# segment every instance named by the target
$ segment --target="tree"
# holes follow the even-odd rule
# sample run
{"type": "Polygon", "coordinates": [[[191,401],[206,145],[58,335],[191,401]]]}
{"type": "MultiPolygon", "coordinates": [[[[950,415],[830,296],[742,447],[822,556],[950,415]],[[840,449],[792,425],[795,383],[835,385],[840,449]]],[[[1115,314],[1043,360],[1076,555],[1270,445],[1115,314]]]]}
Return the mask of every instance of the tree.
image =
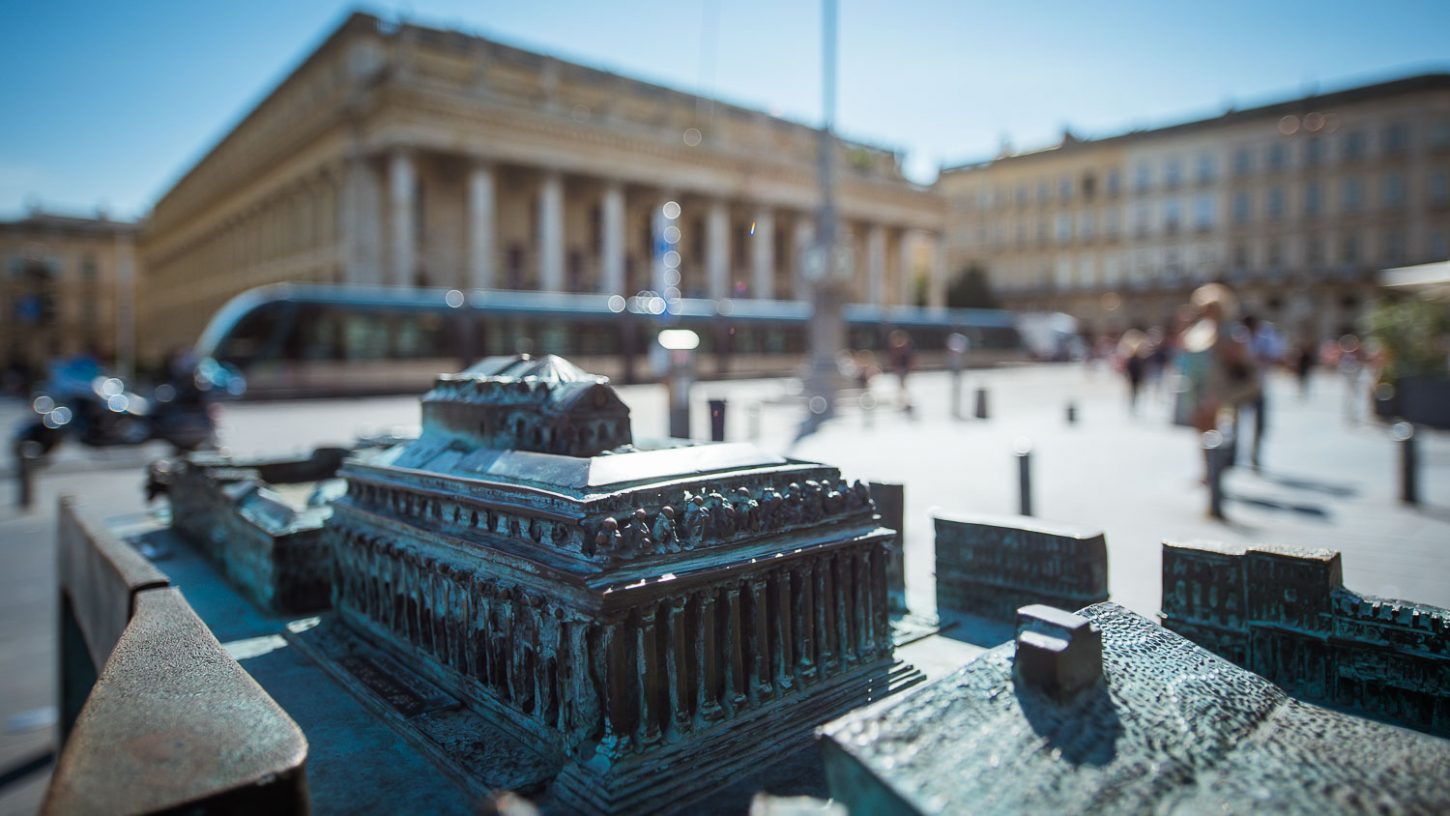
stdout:
{"type": "Polygon", "coordinates": [[[992,289],[985,269],[974,264],[964,269],[950,284],[946,293],[947,306],[953,308],[998,308],[999,304],[992,289]]]}

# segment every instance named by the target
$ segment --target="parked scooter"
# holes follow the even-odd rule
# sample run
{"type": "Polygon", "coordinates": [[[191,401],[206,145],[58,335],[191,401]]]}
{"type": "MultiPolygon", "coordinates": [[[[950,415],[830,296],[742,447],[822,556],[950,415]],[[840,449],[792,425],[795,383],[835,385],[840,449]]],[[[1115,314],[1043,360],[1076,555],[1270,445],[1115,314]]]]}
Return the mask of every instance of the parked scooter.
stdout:
{"type": "Polygon", "coordinates": [[[215,445],[217,398],[240,392],[239,382],[232,379],[233,372],[201,370],[156,387],[149,398],[128,389],[120,378],[98,374],[85,381],[86,368],[58,366],[31,404],[35,416],[19,428],[12,443],[16,455],[44,456],[67,438],[96,448],[139,445],[154,439],[165,441],[179,450],[188,451],[215,445]]]}

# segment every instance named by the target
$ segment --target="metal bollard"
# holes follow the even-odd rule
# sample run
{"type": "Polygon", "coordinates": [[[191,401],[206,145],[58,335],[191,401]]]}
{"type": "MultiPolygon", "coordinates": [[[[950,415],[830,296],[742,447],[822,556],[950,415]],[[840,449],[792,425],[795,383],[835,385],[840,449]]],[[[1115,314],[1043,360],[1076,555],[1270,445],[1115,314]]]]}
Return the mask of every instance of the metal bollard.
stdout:
{"type": "Polygon", "coordinates": [[[1031,467],[1032,445],[1030,441],[1024,438],[1018,440],[1014,447],[1014,452],[1018,461],[1019,491],[1019,514],[1025,516],[1033,516],[1033,510],[1031,479],[1031,467]]]}
{"type": "Polygon", "coordinates": [[[1077,407],[1075,402],[1068,402],[1066,406],[1066,422],[1070,425],[1075,425],[1077,420],[1077,407]]]}
{"type": "Polygon", "coordinates": [[[963,418],[962,404],[963,400],[962,389],[962,372],[958,369],[953,369],[951,376],[951,386],[950,403],[951,417],[958,420],[963,418]]]}
{"type": "Polygon", "coordinates": [[[989,418],[988,409],[988,398],[986,389],[979,387],[975,393],[975,418],[984,420],[989,418]]]}
{"type": "Polygon", "coordinates": [[[41,454],[41,444],[33,440],[27,440],[18,445],[16,451],[17,456],[16,469],[18,484],[18,503],[20,508],[28,509],[32,506],[34,498],[34,473],[41,454]]]}
{"type": "Polygon", "coordinates": [[[1227,463],[1228,442],[1223,434],[1216,430],[1210,430],[1202,434],[1201,440],[1207,472],[1207,480],[1209,491],[1209,517],[1220,520],[1225,519],[1223,508],[1222,475],[1227,463]]]}
{"type": "Polygon", "coordinates": [[[1392,439],[1397,442],[1400,452],[1400,499],[1403,504],[1419,505],[1418,476],[1418,454],[1415,430],[1411,422],[1398,422],[1392,427],[1391,434],[1392,439]]]}
{"type": "Polygon", "coordinates": [[[723,442],[725,437],[726,403],[725,399],[708,399],[710,416],[711,442],[723,442]]]}
{"type": "Polygon", "coordinates": [[[863,427],[868,428],[873,427],[874,413],[876,406],[876,400],[873,394],[869,392],[864,392],[860,398],[860,406],[862,410],[863,418],[863,427]]]}

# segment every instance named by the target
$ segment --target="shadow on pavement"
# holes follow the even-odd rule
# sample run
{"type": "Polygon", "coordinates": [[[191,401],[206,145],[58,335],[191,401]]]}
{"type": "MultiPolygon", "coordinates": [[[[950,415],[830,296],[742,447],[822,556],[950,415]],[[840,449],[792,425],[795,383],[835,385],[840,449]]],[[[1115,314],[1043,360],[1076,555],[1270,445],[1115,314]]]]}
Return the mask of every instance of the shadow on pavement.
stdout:
{"type": "Polygon", "coordinates": [[[1272,499],[1244,495],[1236,493],[1232,494],[1224,493],[1224,499],[1229,501],[1275,511],[1292,512],[1300,515],[1325,521],[1329,521],[1331,517],[1329,512],[1321,506],[1288,502],[1272,499]]]}
{"type": "Polygon", "coordinates": [[[1320,493],[1338,498],[1350,498],[1359,495],[1359,489],[1350,485],[1334,484],[1307,477],[1302,477],[1270,472],[1260,472],[1260,477],[1265,481],[1286,488],[1320,493]]]}

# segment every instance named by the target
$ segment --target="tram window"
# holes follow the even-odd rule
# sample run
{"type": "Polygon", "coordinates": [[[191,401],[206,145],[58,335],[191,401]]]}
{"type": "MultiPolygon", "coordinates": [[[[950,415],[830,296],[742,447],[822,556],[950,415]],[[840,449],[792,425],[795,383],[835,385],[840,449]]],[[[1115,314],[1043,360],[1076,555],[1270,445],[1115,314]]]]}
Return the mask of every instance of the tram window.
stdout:
{"type": "Polygon", "coordinates": [[[289,315],[284,303],[268,303],[245,314],[218,345],[216,354],[219,359],[232,365],[245,366],[266,352],[279,327],[285,323],[289,315]]]}
{"type": "Polygon", "coordinates": [[[553,320],[541,325],[539,353],[544,354],[553,354],[566,357],[573,354],[574,350],[570,348],[568,327],[562,322],[557,320],[553,320]]]}

